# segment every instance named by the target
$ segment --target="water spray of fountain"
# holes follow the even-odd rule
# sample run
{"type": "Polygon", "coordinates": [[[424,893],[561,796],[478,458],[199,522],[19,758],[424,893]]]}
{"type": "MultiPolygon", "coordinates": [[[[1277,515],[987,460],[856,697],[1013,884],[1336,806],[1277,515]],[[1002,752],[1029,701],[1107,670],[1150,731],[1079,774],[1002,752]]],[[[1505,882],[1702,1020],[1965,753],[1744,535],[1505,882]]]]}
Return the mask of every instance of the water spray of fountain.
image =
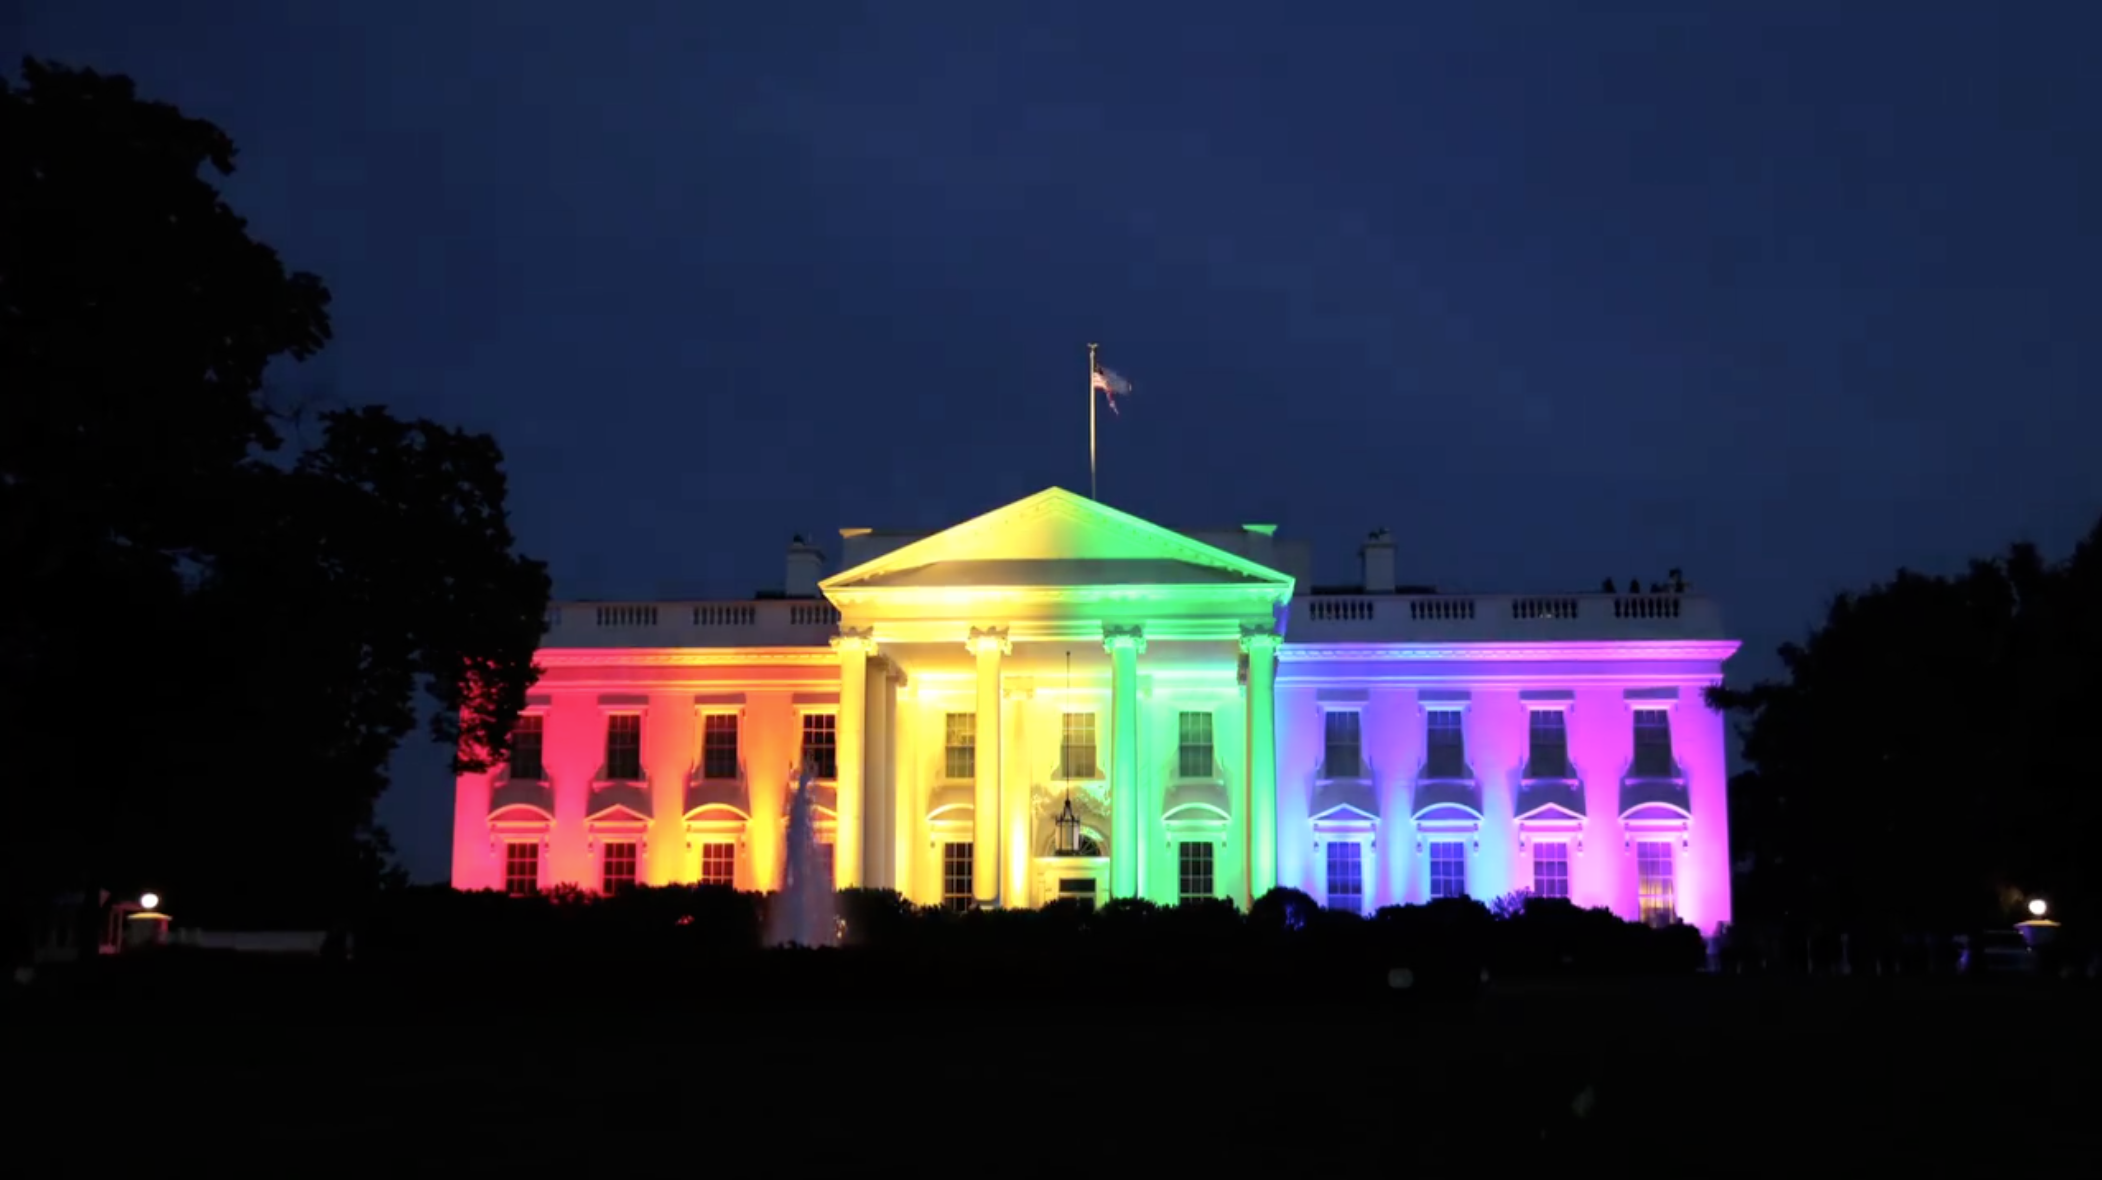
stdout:
{"type": "Polygon", "coordinates": [[[792,789],[788,815],[783,886],[770,917],[769,944],[777,946],[831,946],[837,938],[834,883],[824,872],[816,828],[813,767],[804,764],[792,789]]]}

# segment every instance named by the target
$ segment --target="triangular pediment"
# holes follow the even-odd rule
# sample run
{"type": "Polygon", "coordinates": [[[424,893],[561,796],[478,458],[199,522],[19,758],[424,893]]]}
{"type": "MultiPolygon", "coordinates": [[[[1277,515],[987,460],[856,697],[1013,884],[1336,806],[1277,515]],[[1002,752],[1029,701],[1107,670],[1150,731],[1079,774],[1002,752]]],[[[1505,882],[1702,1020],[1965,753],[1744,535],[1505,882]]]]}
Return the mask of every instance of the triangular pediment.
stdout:
{"type": "Polygon", "coordinates": [[[1052,488],[962,523],[837,574],[820,584],[824,592],[943,587],[1184,586],[1242,587],[1290,594],[1294,581],[1289,575],[1062,489],[1052,488]]]}

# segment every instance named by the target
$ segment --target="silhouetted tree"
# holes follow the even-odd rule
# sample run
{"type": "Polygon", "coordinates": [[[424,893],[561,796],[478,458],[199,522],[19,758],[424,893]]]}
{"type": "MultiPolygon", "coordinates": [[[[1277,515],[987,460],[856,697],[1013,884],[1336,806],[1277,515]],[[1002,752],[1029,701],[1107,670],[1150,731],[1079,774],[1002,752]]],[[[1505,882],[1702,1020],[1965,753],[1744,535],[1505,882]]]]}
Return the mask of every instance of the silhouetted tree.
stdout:
{"type": "Polygon", "coordinates": [[[1746,719],[1744,754],[1755,770],[1733,783],[1733,843],[1753,860],[1758,896],[1795,920],[1857,923],[1876,920],[1936,928],[1997,918],[2007,897],[2041,892],[2068,902],[2091,891],[2084,846],[2102,807],[2088,726],[2102,704],[2094,670],[2102,656],[2102,522],[2064,562],[2047,562],[2033,545],[2020,544],[1951,578],[1905,572],[1860,594],[1840,594],[1808,641],[1779,649],[1787,677],[1741,691],[1715,690],[1710,699],[1746,719]]]}
{"type": "Polygon", "coordinates": [[[235,147],[220,128],[137,96],[129,79],[30,61],[17,87],[0,80],[0,553],[0,697],[12,799],[0,859],[8,900],[32,900],[51,889],[153,883],[175,900],[292,897],[308,908],[336,904],[377,878],[387,847],[371,816],[390,754],[416,722],[419,686],[433,699],[429,728],[466,769],[502,756],[529,683],[549,586],[543,566],[513,553],[500,451],[492,439],[363,407],[324,415],[317,445],[288,455],[262,392],[272,362],[308,358],[330,339],[329,293],[315,275],[287,272],[272,248],[254,240],[203,172],[231,173],[235,147]]]}

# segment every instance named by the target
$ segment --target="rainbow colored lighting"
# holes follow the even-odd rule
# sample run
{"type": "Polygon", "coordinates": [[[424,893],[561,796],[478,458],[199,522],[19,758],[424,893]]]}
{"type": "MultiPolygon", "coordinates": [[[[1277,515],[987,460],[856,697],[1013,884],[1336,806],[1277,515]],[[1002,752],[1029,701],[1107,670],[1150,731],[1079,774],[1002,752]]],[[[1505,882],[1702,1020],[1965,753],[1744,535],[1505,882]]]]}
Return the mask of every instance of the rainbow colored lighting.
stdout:
{"type": "Polygon", "coordinates": [[[1295,579],[1249,556],[1271,552],[1271,529],[1250,527],[1237,553],[1055,488],[854,565],[796,598],[734,603],[572,604],[556,610],[518,764],[458,780],[453,883],[467,889],[719,881],[755,891],[779,887],[790,776],[808,757],[821,767],[817,817],[838,884],[895,888],[921,903],[1034,906],[1062,897],[1141,896],[1164,904],[1199,893],[1246,903],[1276,884],[1368,911],[1457,889],[1485,901],[1526,889],[1712,931],[1730,918],[1723,721],[1701,699],[1734,649],[1698,601],[1553,599],[1553,609],[1417,603],[1398,595],[1294,601],[1295,579]],[[1084,836],[1083,855],[1057,855],[1055,819],[1070,796],[1084,836]],[[1536,730],[1560,741],[1560,761],[1543,764],[1536,730]]]}

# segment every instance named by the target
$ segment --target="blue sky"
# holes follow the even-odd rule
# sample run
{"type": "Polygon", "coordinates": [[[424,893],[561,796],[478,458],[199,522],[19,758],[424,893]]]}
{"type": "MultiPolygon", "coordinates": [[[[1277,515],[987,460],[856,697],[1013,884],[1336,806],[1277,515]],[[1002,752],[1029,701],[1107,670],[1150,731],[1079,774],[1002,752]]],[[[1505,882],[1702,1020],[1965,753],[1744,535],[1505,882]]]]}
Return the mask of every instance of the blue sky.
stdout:
{"type": "MultiPolygon", "coordinates": [[[[2102,206],[2102,79],[2089,67],[2102,7],[1900,2],[1320,4],[646,3],[29,0],[22,44],[4,49],[112,71],[228,129],[243,150],[228,196],[293,265],[322,274],[336,293],[337,343],[285,379],[285,396],[373,401],[495,432],[510,458],[516,528],[568,597],[739,596],[778,582],[787,537],[850,525],[933,528],[1056,483],[1085,490],[1085,342],[1140,387],[1102,434],[1103,499],[1172,526],[1271,521],[1318,544],[1323,580],[1347,580],[1364,531],[1392,527],[1404,579],[1475,590],[1581,589],[1682,566],[1747,642],[1739,673],[1771,672],[1771,647],[1802,632],[1830,593],[1908,565],[1941,569],[2025,535],[2061,552],[2102,507],[2092,460],[2102,240],[2082,212],[2102,206]]],[[[414,871],[444,872],[451,804],[440,752],[405,750],[384,810],[414,871]]]]}

